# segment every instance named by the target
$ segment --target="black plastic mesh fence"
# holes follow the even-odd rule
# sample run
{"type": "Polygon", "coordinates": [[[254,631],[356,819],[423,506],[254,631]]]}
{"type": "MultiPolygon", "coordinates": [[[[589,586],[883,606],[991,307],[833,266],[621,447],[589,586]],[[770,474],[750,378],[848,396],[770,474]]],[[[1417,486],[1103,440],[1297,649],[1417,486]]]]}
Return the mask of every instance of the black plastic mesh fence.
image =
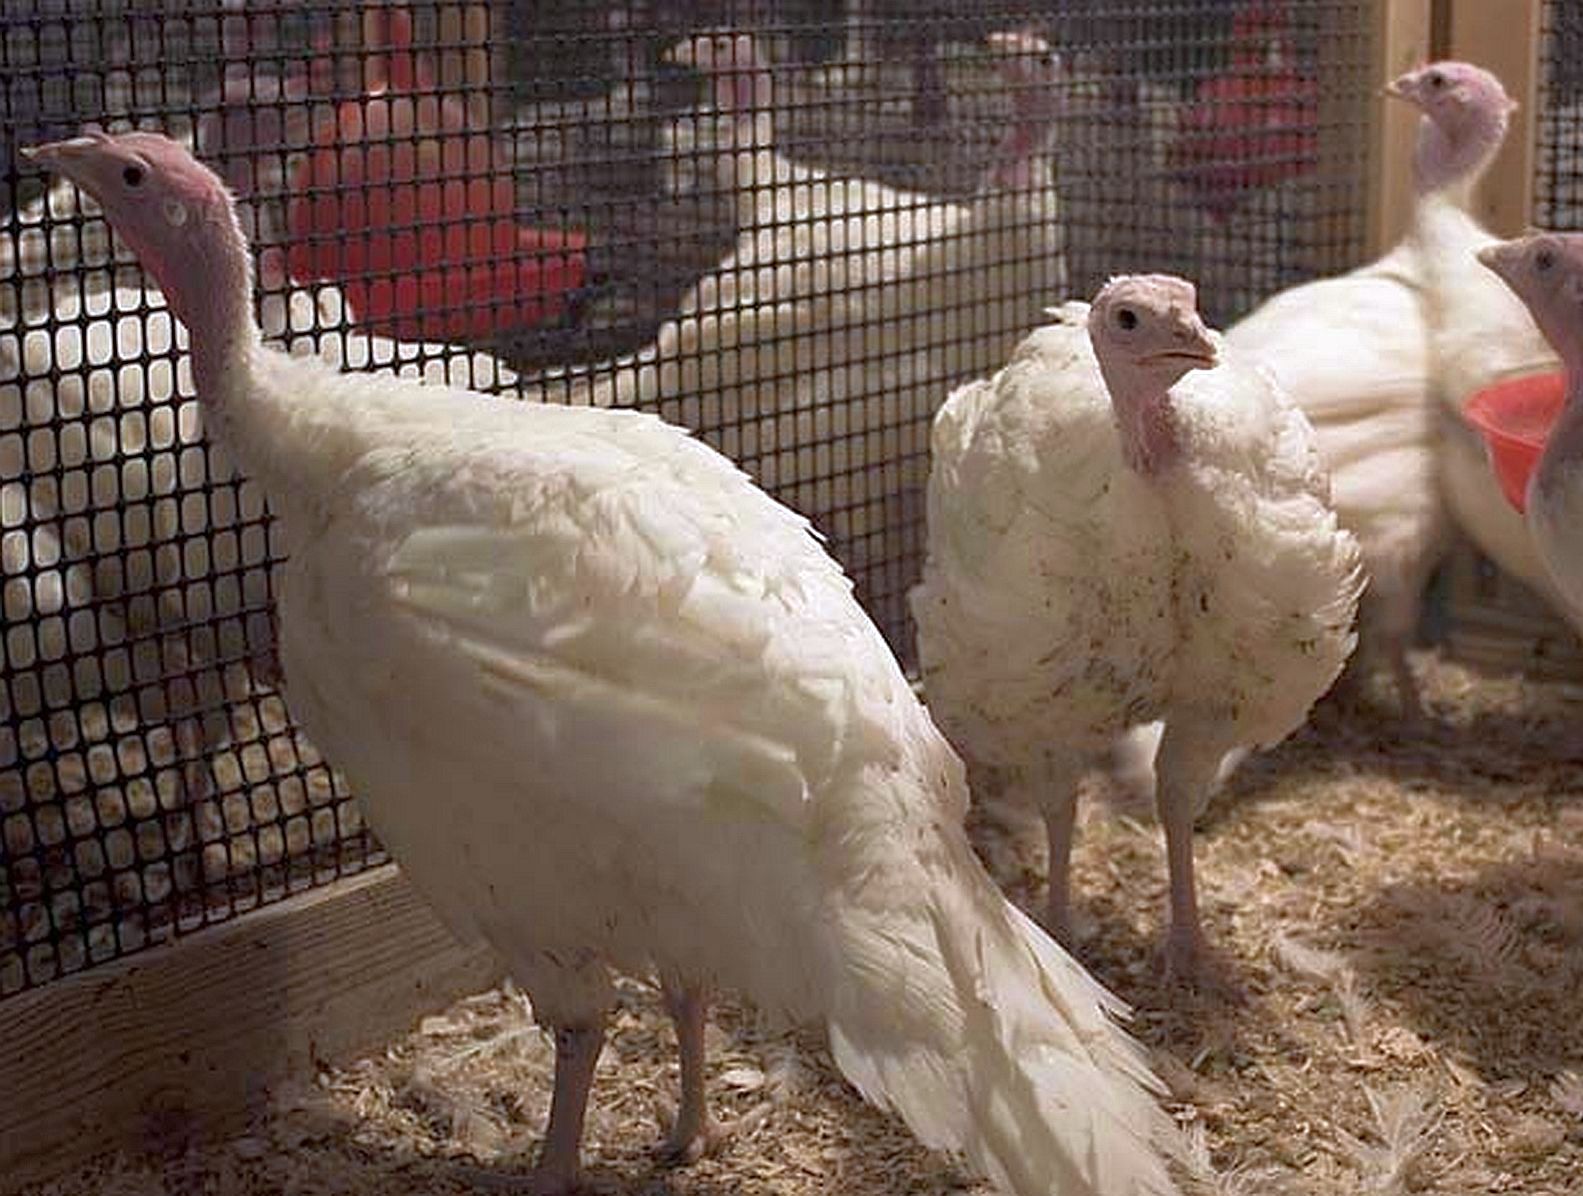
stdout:
{"type": "Polygon", "coordinates": [[[1538,172],[1534,198],[1534,223],[1543,228],[1572,230],[1583,228],[1583,8],[1562,0],[1546,0],[1543,6],[1540,57],[1540,97],[1536,163],[1538,172]]]}
{"type": "Polygon", "coordinates": [[[178,0],[0,0],[0,542],[5,620],[0,715],[0,997],[364,867],[380,857],[349,796],[292,725],[274,685],[270,569],[279,562],[262,499],[203,441],[177,335],[156,292],[85,200],[25,169],[16,147],[95,122],[160,129],[190,141],[237,189],[255,243],[265,335],[350,369],[396,369],[531,397],[644,406],[693,427],[825,528],[892,643],[911,655],[904,594],[919,572],[929,419],[954,382],[995,367],[1050,302],[1090,294],[1110,272],[1165,268],[1197,278],[1206,311],[1225,322],[1271,291],[1360,256],[1372,5],[1315,0],[1063,1],[1018,6],[929,0],[763,0],[755,4],[182,3],[178,0]]]}

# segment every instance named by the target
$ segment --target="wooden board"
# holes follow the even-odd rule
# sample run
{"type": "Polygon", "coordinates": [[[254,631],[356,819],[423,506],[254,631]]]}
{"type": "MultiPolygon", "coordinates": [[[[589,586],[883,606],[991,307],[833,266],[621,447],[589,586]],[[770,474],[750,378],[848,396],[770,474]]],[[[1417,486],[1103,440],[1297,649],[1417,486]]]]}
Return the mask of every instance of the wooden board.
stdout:
{"type": "MultiPolygon", "coordinates": [[[[1372,127],[1367,199],[1366,256],[1370,260],[1391,249],[1405,233],[1413,203],[1411,162],[1417,127],[1417,114],[1409,104],[1380,99],[1372,127]]],[[[1380,0],[1377,6],[1373,61],[1375,87],[1380,88],[1396,76],[1425,62],[1430,55],[1431,7],[1429,0],[1380,0]]]]}
{"type": "Polygon", "coordinates": [[[179,1148],[190,1137],[237,1129],[282,1077],[309,1074],[319,1063],[345,1059],[388,1040],[459,995],[486,988],[502,971],[486,948],[459,945],[391,865],[179,940],[173,945],[43,986],[3,1002],[5,1030],[0,1046],[0,1188],[50,1176],[92,1154],[131,1145],[179,1148]]]}
{"type": "Polygon", "coordinates": [[[1485,177],[1475,201],[1475,215],[1492,231],[1505,236],[1517,235],[1527,227],[1532,207],[1538,113],[1539,52],[1542,0],[1440,0],[1448,7],[1446,56],[1471,61],[1496,73],[1519,105],[1512,119],[1505,143],[1485,177]]]}
{"type": "Polygon", "coordinates": [[[1444,564],[1445,651],[1452,657],[1483,668],[1504,672],[1520,672],[1543,680],[1583,682],[1583,641],[1548,602],[1482,556],[1474,545],[1463,540],[1456,544],[1444,564]]]}

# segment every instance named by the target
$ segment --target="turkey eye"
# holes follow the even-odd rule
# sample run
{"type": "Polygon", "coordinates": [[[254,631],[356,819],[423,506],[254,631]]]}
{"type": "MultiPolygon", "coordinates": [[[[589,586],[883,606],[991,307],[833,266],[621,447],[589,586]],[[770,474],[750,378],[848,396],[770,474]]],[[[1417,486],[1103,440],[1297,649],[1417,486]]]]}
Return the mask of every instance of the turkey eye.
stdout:
{"type": "Polygon", "coordinates": [[[1137,313],[1131,308],[1124,307],[1117,310],[1116,322],[1121,329],[1128,331],[1135,329],[1138,325],[1139,321],[1137,313]]]}
{"type": "Polygon", "coordinates": [[[1549,271],[1555,265],[1555,256],[1552,250],[1542,249],[1536,253],[1534,261],[1536,270],[1543,272],[1549,271]]]}
{"type": "Polygon", "coordinates": [[[122,174],[123,181],[129,186],[134,188],[140,186],[144,179],[144,171],[139,165],[128,165],[123,169],[122,174]]]}
{"type": "Polygon", "coordinates": [[[1436,89],[1440,89],[1444,87],[1446,83],[1446,78],[1444,74],[1438,71],[1429,73],[1428,82],[1431,87],[1436,89]]]}

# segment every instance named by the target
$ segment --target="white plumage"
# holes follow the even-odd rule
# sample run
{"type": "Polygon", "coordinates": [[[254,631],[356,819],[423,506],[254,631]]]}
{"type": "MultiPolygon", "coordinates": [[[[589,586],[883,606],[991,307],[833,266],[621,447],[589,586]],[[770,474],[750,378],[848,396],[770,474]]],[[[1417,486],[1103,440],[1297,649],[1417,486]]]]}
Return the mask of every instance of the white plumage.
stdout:
{"type": "Polygon", "coordinates": [[[1164,719],[1159,800],[1173,854],[1173,947],[1190,967],[1198,931],[1191,903],[1190,819],[1222,755],[1233,746],[1274,743],[1295,728],[1338,673],[1353,644],[1351,626],[1361,587],[1357,544],[1335,524],[1311,427],[1268,377],[1230,349],[1217,369],[1180,375],[1189,367],[1160,358],[1168,464],[1158,462],[1159,425],[1145,419],[1135,437],[1100,373],[1087,324],[1126,305],[1143,336],[1155,319],[1156,343],[1172,345],[1190,313],[1199,367],[1213,353],[1193,310],[1191,287],[1171,278],[1113,280],[1096,307],[1069,303],[1053,323],[1030,336],[1000,373],[954,392],[936,419],[929,491],[929,556],[914,602],[925,689],[935,716],[971,762],[997,768],[1010,791],[1044,810],[1051,835],[1050,923],[1066,932],[1065,873],[1076,781],[1088,762],[1129,726],[1164,719]],[[1127,464],[1135,438],[1144,466],[1127,464]]]}
{"type": "Polygon", "coordinates": [[[189,325],[207,424],[271,497],[290,553],[281,600],[282,646],[288,701],[310,735],[353,780],[380,835],[451,925],[495,944],[558,1033],[557,1096],[540,1180],[552,1188],[573,1182],[581,1105],[611,995],[606,968],[648,969],[740,987],[770,1006],[827,1022],[837,1062],[870,1099],[899,1111],[925,1142],[963,1150],[998,1182],[1019,1193],[1146,1193],[1172,1190],[1150,1141],[1163,1128],[1139,1051],[1110,1021],[1116,1003],[994,890],[965,841],[962,769],[804,520],[767,498],[722,456],[647,414],[494,402],[476,394],[351,375],[259,346],[247,303],[243,240],[220,182],[170,141],[135,134],[86,137],[34,152],[97,193],[189,325]]]}
{"type": "MultiPolygon", "coordinates": [[[[1446,429],[1434,389],[1436,372],[1431,354],[1431,280],[1438,260],[1454,270],[1458,246],[1441,244],[1447,231],[1468,226],[1468,191],[1503,137],[1510,102],[1496,77],[1470,64],[1446,61],[1407,72],[1387,90],[1422,110],[1420,145],[1413,167],[1418,196],[1407,235],[1388,254],[1344,275],[1305,283],[1277,294],[1226,332],[1226,344],[1267,369],[1308,418],[1330,479],[1332,503],[1343,526],[1358,537],[1369,582],[1360,618],[1366,645],[1391,668],[1404,714],[1419,717],[1421,704],[1406,654],[1418,622],[1424,589],[1444,553],[1451,527],[1441,480],[1444,456],[1450,454],[1453,478],[1466,471],[1458,430],[1446,429]]],[[[1158,726],[1132,732],[1116,744],[1112,768],[1130,788],[1152,794],[1158,726]]],[[[1233,770],[1244,753],[1232,752],[1221,763],[1217,783],[1233,770]]]]}
{"type": "Polygon", "coordinates": [[[1391,253],[1342,277],[1311,282],[1278,295],[1228,331],[1226,343],[1267,366],[1313,424],[1320,452],[1330,473],[1333,502],[1343,525],[1359,537],[1370,582],[1361,624],[1393,671],[1404,710],[1416,716],[1421,707],[1405,653],[1417,624],[1424,589],[1446,546],[1450,528],[1439,481],[1441,422],[1433,397],[1428,285],[1442,220],[1464,218],[1467,190],[1501,140],[1510,102],[1495,77],[1467,63],[1445,62],[1420,68],[1395,79],[1388,91],[1421,109],[1421,145],[1413,166],[1418,198],[1406,237],[1391,253]]]}
{"type": "MultiPolygon", "coordinates": [[[[1129,1117],[1150,1124],[1139,1063],[1103,1017],[1104,994],[989,889],[959,829],[967,798],[957,762],[915,701],[883,642],[801,520],[772,503],[715,454],[650,417],[550,407],[502,408],[459,395],[350,386],[315,400],[347,414],[332,427],[256,427],[292,456],[281,510],[292,556],[281,599],[283,660],[291,709],[362,794],[380,836],[455,929],[490,940],[552,1024],[584,1024],[610,1001],[604,967],[666,970],[744,990],[769,1007],[828,1021],[837,1061],[867,1097],[902,1113],[928,1144],[962,1149],[1014,1191],[1121,1191],[1150,1174],[1129,1117]],[[1014,1132],[968,1075],[985,1065],[1050,1105],[1047,1143],[1012,1156],[989,1135],[1014,1132]],[[1062,993],[1070,1024],[1037,987],[1062,993]]],[[[302,374],[282,372],[241,397],[275,420],[262,395],[300,391],[302,374]]]]}
{"type": "Polygon", "coordinates": [[[1458,525],[1490,560],[1537,592],[1555,601],[1557,596],[1525,521],[1505,500],[1488,465],[1483,444],[1461,413],[1471,396],[1493,383],[1522,374],[1560,370],[1560,362],[1522,302],[1477,260],[1477,252],[1498,242],[1463,205],[1440,201],[1425,216],[1422,240],[1431,305],[1431,336],[1440,456],[1440,476],[1446,502],[1458,525]]]}
{"type": "Polygon", "coordinates": [[[1268,369],[1314,427],[1315,443],[1330,477],[1332,502],[1343,526],[1358,537],[1370,582],[1361,624],[1384,660],[1392,668],[1403,709],[1411,715],[1419,711],[1418,693],[1405,654],[1417,625],[1423,591],[1446,546],[1449,529],[1437,477],[1437,425],[1430,399],[1428,338],[1416,245],[1410,239],[1385,257],[1340,277],[1320,280],[1282,292],[1226,332],[1227,345],[1268,369]]]}

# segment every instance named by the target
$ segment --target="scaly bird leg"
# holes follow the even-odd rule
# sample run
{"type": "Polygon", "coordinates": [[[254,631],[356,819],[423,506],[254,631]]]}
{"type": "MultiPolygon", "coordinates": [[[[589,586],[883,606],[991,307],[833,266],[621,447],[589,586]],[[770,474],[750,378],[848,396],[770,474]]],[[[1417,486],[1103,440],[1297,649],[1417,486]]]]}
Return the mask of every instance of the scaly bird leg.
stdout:
{"type": "Polygon", "coordinates": [[[678,1042],[680,1066],[680,1102],[661,1150],[663,1157],[678,1163],[691,1163],[714,1150],[724,1139],[725,1131],[709,1114],[706,1087],[706,1017],[708,1002],[702,987],[682,981],[679,977],[669,973],[662,975],[662,989],[667,1009],[674,1022],[678,1042]]]}
{"type": "Polygon", "coordinates": [[[1070,904],[1070,857],[1075,833],[1076,789],[1068,785],[1063,794],[1049,794],[1042,803],[1047,835],[1048,855],[1047,899],[1045,923],[1047,931],[1062,945],[1070,949],[1073,945],[1073,933],[1070,904]]]}
{"type": "Polygon", "coordinates": [[[1045,821],[1048,851],[1046,915],[1045,928],[1056,940],[1069,949],[1073,946],[1070,900],[1070,857],[1074,839],[1078,780],[1083,771],[1081,764],[1058,752],[1048,750],[1034,796],[1045,821]]]}
{"type": "Polygon", "coordinates": [[[1405,637],[1393,638],[1387,648],[1391,668],[1397,691],[1402,718],[1408,723],[1415,726],[1422,725],[1426,719],[1416,678],[1411,668],[1407,655],[1407,642],[1405,637]]]}
{"type": "Polygon", "coordinates": [[[556,1055],[553,1096],[543,1147],[531,1181],[533,1196],[564,1196],[577,1188],[580,1175],[580,1149],[587,1105],[597,1062],[604,1042],[605,1024],[602,1017],[596,1024],[581,1026],[556,1026],[554,1032],[556,1055]]]}
{"type": "Polygon", "coordinates": [[[1203,934],[1196,891],[1193,831],[1195,816],[1215,777],[1223,751],[1219,746],[1206,747],[1202,737],[1167,725],[1156,762],[1158,814],[1165,832],[1169,873],[1170,921],[1164,951],[1167,976],[1240,1003],[1243,998],[1239,988],[1208,945],[1203,934]]]}
{"type": "Polygon", "coordinates": [[[767,1099],[740,1116],[723,1122],[709,1112],[706,1088],[706,1018],[708,1000],[703,986],[686,982],[673,973],[662,973],[661,981],[665,1002],[677,1030],[680,1064],[680,1105],[673,1113],[663,1108],[660,1114],[662,1122],[668,1125],[668,1134],[661,1148],[662,1157],[674,1163],[691,1163],[718,1150],[732,1135],[750,1130],[767,1119],[773,1105],[767,1099]]]}

